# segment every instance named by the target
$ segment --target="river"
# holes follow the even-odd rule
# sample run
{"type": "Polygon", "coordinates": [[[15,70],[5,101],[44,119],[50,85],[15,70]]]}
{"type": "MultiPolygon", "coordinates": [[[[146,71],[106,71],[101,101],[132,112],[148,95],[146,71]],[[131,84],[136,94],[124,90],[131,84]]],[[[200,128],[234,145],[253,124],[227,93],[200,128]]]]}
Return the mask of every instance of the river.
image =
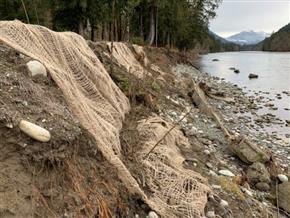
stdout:
{"type": "Polygon", "coordinates": [[[259,106],[258,114],[263,114],[270,113],[275,115],[284,122],[277,125],[273,125],[267,131],[277,132],[284,135],[288,138],[290,133],[290,127],[287,128],[285,120],[290,120],[290,52],[285,53],[275,52],[255,52],[235,52],[213,53],[202,56],[200,63],[201,70],[210,74],[224,79],[239,86],[250,96],[263,96],[262,98],[266,99],[267,103],[275,104],[271,107],[265,106],[265,102],[259,106]],[[248,77],[249,73],[253,73],[259,76],[257,79],[249,79],[248,77]],[[239,69],[240,73],[236,73],[230,69],[232,67],[239,69]],[[218,59],[218,61],[213,61],[213,59],[218,59]]]}

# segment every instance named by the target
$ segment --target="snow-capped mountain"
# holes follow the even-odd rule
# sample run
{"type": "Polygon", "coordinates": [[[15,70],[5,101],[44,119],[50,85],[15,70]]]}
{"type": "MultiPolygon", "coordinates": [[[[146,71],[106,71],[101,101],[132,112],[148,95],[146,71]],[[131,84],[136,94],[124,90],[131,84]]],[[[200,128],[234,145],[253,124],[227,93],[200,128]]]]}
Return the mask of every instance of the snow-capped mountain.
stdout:
{"type": "Polygon", "coordinates": [[[209,31],[209,34],[213,36],[216,40],[218,40],[222,43],[229,43],[229,41],[228,41],[224,38],[215,33],[211,31],[209,31]]]}
{"type": "Polygon", "coordinates": [[[229,41],[233,42],[237,44],[244,45],[253,45],[258,43],[262,41],[266,38],[270,36],[271,35],[267,33],[262,31],[261,32],[257,32],[250,30],[252,31],[244,31],[226,38],[229,41]]]}

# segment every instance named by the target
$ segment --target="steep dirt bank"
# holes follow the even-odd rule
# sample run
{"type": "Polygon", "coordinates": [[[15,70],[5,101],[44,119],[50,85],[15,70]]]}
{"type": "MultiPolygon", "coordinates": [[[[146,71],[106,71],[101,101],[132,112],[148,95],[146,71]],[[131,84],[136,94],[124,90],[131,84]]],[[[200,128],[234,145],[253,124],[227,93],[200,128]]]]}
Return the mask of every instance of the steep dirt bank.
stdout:
{"type": "MultiPolygon", "coordinates": [[[[125,124],[121,136],[124,147],[125,155],[131,156],[139,150],[134,145],[141,141],[136,128],[140,119],[148,118],[150,114],[157,114],[166,120],[178,124],[191,143],[191,149],[180,148],[185,159],[184,163],[185,167],[199,172],[208,179],[215,195],[209,195],[209,201],[206,208],[210,216],[214,210],[217,217],[262,217],[266,216],[277,217],[276,206],[276,189],[281,182],[277,179],[277,174],[286,174],[289,178],[287,153],[281,152],[283,146],[275,142],[274,136],[260,133],[256,134],[258,126],[249,124],[246,113],[255,113],[255,101],[245,95],[239,87],[203,73],[188,65],[188,61],[184,61],[186,65],[175,65],[183,62],[178,57],[167,53],[160,55],[163,51],[162,49],[150,48],[154,55],[145,48],[148,59],[166,73],[162,75],[163,79],[159,79],[160,73],[149,71],[154,75],[147,77],[141,81],[129,72],[119,66],[113,58],[113,71],[110,64],[109,48],[103,43],[89,44],[108,69],[108,71],[126,95],[131,99],[132,107],[130,114],[126,117],[125,124]],[[257,147],[262,148],[272,159],[264,165],[270,173],[271,181],[263,187],[259,184],[257,189],[251,178],[250,169],[251,164],[243,162],[239,157],[232,152],[225,136],[217,122],[193,104],[190,96],[193,89],[191,79],[205,82],[216,96],[208,97],[208,101],[220,115],[225,125],[232,133],[246,135],[257,147]],[[233,177],[223,176],[218,172],[222,170],[228,170],[233,173],[233,177]],[[219,205],[220,197],[229,203],[229,207],[224,208],[219,205]],[[183,120],[179,122],[192,106],[192,112],[183,120]]],[[[136,173],[136,177],[143,178],[133,164],[131,171],[136,173]]],[[[287,216],[287,212],[280,209],[279,216],[283,217],[287,216]]],[[[249,157],[256,152],[253,150],[248,153],[249,157]]],[[[257,173],[258,178],[263,177],[263,174],[257,173]]]]}
{"type": "MultiPolygon", "coordinates": [[[[170,52],[164,49],[138,47],[121,43],[115,43],[111,63],[110,43],[88,43],[114,81],[130,100],[131,110],[126,116],[120,135],[121,147],[121,159],[146,195],[158,202],[169,217],[202,217],[204,208],[206,217],[275,217],[277,213],[275,206],[275,189],[272,195],[269,190],[257,191],[256,181],[251,181],[246,172],[254,167],[244,162],[230,150],[228,141],[217,122],[203,111],[192,98],[194,87],[192,79],[203,81],[212,88],[215,98],[206,97],[210,104],[218,110],[227,128],[242,127],[243,121],[230,119],[232,105],[240,109],[251,104],[238,88],[202,73],[189,66],[190,61],[178,52],[170,52]],[[151,162],[140,162],[140,157],[145,159],[144,154],[154,158],[157,164],[150,168],[143,167],[151,162]],[[236,101],[224,101],[232,97],[236,101]],[[156,150],[149,151],[157,143],[156,150]],[[225,172],[220,170],[229,170],[233,175],[225,172]],[[164,138],[158,145],[158,139],[164,138]],[[159,169],[167,168],[168,172],[159,169]],[[187,64],[174,67],[181,63],[187,64]],[[165,184],[172,189],[166,189],[165,184]],[[170,175],[163,176],[170,171],[170,175]]],[[[151,209],[136,195],[132,196],[119,179],[115,168],[106,161],[95,145],[95,140],[79,123],[70,110],[61,91],[50,78],[32,78],[28,76],[25,64],[29,59],[18,54],[12,49],[1,45],[0,52],[1,126],[0,130],[1,140],[1,184],[5,187],[1,190],[0,213],[5,217],[146,217],[151,209]],[[17,126],[20,119],[26,119],[51,131],[52,139],[49,143],[39,143],[20,132],[17,126]]],[[[267,163],[266,186],[276,189],[277,173],[270,170],[276,162],[272,160],[267,163]]],[[[279,173],[287,174],[287,167],[276,166],[279,173]]],[[[266,175],[254,174],[258,181],[266,175]]]]}
{"type": "Polygon", "coordinates": [[[102,156],[94,145],[94,140],[87,131],[83,129],[68,107],[62,93],[51,78],[30,78],[25,63],[31,59],[22,55],[0,43],[0,108],[0,146],[1,150],[0,159],[0,182],[1,186],[0,197],[0,217],[91,217],[96,216],[103,217],[122,216],[120,217],[132,216],[136,213],[134,207],[141,215],[143,209],[138,206],[138,200],[129,195],[127,190],[120,181],[115,170],[102,156]],[[22,118],[43,127],[50,131],[52,137],[50,142],[46,143],[37,142],[20,131],[17,125],[22,118]]]}

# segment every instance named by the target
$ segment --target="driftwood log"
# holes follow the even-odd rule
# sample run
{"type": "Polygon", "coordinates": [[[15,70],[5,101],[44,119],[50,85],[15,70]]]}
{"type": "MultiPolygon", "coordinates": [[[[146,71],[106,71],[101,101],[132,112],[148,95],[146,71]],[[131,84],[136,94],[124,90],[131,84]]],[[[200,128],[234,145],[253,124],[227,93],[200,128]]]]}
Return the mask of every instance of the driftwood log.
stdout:
{"type": "Polygon", "coordinates": [[[229,144],[230,150],[242,160],[246,163],[250,164],[256,162],[265,162],[270,160],[270,158],[259,146],[252,142],[242,135],[233,134],[225,125],[221,115],[215,109],[212,105],[208,102],[206,92],[210,93],[211,89],[203,83],[197,83],[193,80],[193,91],[191,95],[193,102],[200,110],[200,111],[204,113],[208,116],[213,118],[217,123],[222,130],[229,144]]]}

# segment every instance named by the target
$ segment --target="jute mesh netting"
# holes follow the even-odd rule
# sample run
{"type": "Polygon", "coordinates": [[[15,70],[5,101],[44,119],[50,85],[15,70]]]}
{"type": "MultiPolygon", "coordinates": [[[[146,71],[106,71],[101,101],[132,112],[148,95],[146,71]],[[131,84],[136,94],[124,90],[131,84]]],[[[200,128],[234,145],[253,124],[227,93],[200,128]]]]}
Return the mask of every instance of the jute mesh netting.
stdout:
{"type": "Polygon", "coordinates": [[[56,33],[42,26],[24,24],[18,21],[0,21],[0,40],[18,51],[39,61],[45,65],[53,79],[62,91],[70,108],[80,122],[93,136],[99,149],[107,160],[117,169],[119,177],[131,193],[138,193],[146,203],[164,217],[201,217],[206,203],[206,193],[208,189],[203,178],[196,173],[186,170],[182,167],[182,158],[176,145],[181,141],[188,147],[188,143],[180,132],[174,131],[168,135],[158,148],[143,161],[143,157],[168,129],[159,124],[165,123],[167,127],[171,125],[158,119],[155,123],[151,120],[141,121],[138,129],[141,134],[145,134],[143,149],[140,153],[140,163],[135,163],[144,175],[144,181],[150,190],[150,194],[146,195],[129,171],[120,158],[120,150],[119,133],[125,113],[129,111],[129,104],[127,99],[110,78],[104,67],[88,46],[85,40],[77,34],[67,32],[63,33],[56,33]]]}

